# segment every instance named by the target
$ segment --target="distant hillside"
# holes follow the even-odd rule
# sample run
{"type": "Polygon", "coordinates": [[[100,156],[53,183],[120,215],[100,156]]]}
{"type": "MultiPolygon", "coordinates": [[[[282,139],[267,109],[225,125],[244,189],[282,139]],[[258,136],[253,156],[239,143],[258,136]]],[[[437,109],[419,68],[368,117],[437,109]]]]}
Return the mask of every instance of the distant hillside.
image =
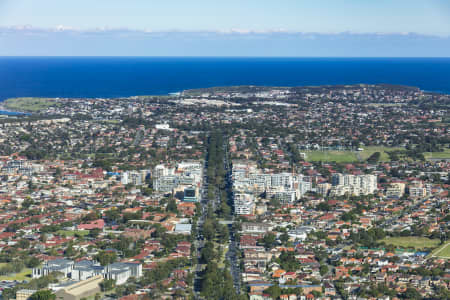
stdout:
{"type": "Polygon", "coordinates": [[[229,86],[213,87],[205,88],[191,89],[183,91],[184,96],[185,95],[189,95],[196,96],[200,95],[204,93],[219,93],[223,92],[232,93],[252,93],[257,92],[266,91],[279,88],[288,88],[286,87],[282,87],[262,86],[244,85],[242,86],[229,86]]]}
{"type": "Polygon", "coordinates": [[[359,88],[363,87],[380,88],[394,90],[414,90],[419,91],[420,89],[416,87],[410,86],[397,85],[387,84],[355,84],[353,85],[331,85],[309,86],[294,86],[290,87],[282,86],[259,86],[253,85],[231,86],[224,86],[194,89],[190,89],[183,91],[183,95],[198,96],[207,93],[213,94],[214,93],[254,93],[272,90],[275,89],[289,89],[296,92],[303,91],[329,90],[343,88],[353,88],[351,87],[359,88]]]}

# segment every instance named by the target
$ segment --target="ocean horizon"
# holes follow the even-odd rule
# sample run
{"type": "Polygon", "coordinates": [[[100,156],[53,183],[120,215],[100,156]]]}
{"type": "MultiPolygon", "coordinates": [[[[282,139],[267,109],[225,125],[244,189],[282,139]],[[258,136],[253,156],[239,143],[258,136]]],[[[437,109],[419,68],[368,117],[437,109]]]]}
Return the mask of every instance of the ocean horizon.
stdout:
{"type": "Polygon", "coordinates": [[[108,98],[147,95],[165,95],[182,91],[187,89],[220,86],[253,85],[266,86],[308,86],[354,84],[388,84],[413,86],[429,92],[450,93],[450,58],[349,58],[327,57],[318,58],[300,57],[0,57],[0,101],[14,97],[108,98]]]}

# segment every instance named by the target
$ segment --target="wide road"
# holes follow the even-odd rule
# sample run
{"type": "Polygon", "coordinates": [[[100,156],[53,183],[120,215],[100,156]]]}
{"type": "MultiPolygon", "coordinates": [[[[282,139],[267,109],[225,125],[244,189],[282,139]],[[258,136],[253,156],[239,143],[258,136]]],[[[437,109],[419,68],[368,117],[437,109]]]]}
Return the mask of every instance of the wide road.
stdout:
{"type": "MultiPolygon", "coordinates": [[[[235,231],[234,226],[229,226],[230,236],[229,246],[228,251],[226,255],[226,259],[228,260],[230,267],[230,271],[233,279],[233,283],[237,294],[241,294],[241,274],[239,257],[238,252],[239,252],[238,245],[239,241],[237,240],[235,231]]],[[[230,163],[228,159],[228,146],[225,141],[224,146],[224,166],[226,173],[226,185],[227,193],[229,196],[229,203],[232,203],[233,199],[231,199],[232,195],[232,189],[231,172],[230,163]]],[[[232,220],[234,223],[234,213],[232,210],[232,220]]]]}
{"type": "MultiPolygon", "coordinates": [[[[208,199],[207,190],[208,192],[208,181],[207,174],[208,162],[205,161],[203,174],[203,182],[200,201],[201,205],[201,213],[197,223],[197,238],[194,242],[194,245],[197,251],[197,258],[200,263],[200,253],[205,244],[203,234],[203,226],[207,216],[208,209],[208,205],[211,205],[214,212],[220,205],[220,196],[218,188],[215,191],[215,195],[213,199],[208,199]]],[[[226,256],[230,266],[230,272],[232,276],[237,295],[241,293],[241,274],[238,250],[238,242],[236,239],[236,234],[233,226],[229,226],[230,237],[228,249],[226,256]]],[[[225,182],[228,195],[231,197],[231,192],[232,186],[230,165],[228,159],[227,141],[223,144],[225,156],[223,161],[226,174],[225,182]]],[[[196,299],[202,299],[200,294],[201,290],[201,283],[202,273],[205,265],[199,263],[195,266],[194,289],[194,294],[196,299]]],[[[231,220],[234,221],[233,211],[230,216],[231,220]]]]}
{"type": "Polygon", "coordinates": [[[209,162],[205,161],[203,170],[202,187],[200,191],[200,195],[199,200],[200,200],[201,208],[200,216],[197,222],[197,237],[195,241],[194,240],[194,245],[196,249],[197,260],[197,264],[195,268],[194,285],[194,294],[196,299],[201,299],[200,295],[201,287],[201,274],[205,265],[200,264],[200,256],[201,250],[204,246],[203,233],[203,227],[207,213],[207,207],[208,203],[207,194],[207,166],[209,162]]]}

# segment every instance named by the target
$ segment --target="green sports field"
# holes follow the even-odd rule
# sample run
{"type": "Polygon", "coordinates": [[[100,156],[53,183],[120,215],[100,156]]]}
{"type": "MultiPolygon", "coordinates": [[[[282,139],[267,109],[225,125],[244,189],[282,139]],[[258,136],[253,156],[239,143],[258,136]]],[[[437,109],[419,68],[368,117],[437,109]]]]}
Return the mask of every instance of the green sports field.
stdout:
{"type": "Polygon", "coordinates": [[[390,161],[389,156],[386,151],[403,150],[403,148],[398,147],[394,147],[374,146],[369,146],[367,147],[363,147],[364,150],[360,153],[362,159],[365,160],[369,158],[372,154],[376,152],[380,152],[380,161],[390,161]]]}
{"type": "Polygon", "coordinates": [[[405,248],[409,248],[411,247],[416,249],[417,250],[421,250],[425,248],[434,248],[438,246],[441,240],[437,239],[430,239],[423,237],[388,237],[380,241],[387,244],[396,246],[397,247],[405,248]]]}
{"type": "MultiPolygon", "coordinates": [[[[31,278],[32,269],[28,268],[24,268],[21,272],[7,275],[0,276],[0,281],[3,280],[16,280],[21,281],[26,280],[30,280],[31,278]]],[[[1,267],[7,264],[5,263],[0,263],[0,267],[1,267]]]]}
{"type": "Polygon", "coordinates": [[[30,98],[14,98],[8,99],[3,102],[3,106],[8,109],[16,111],[20,111],[35,112],[45,109],[49,107],[59,105],[55,99],[47,98],[34,98],[28,97],[30,98]]]}
{"type": "Polygon", "coordinates": [[[357,161],[357,157],[355,153],[354,152],[346,151],[308,151],[306,152],[305,152],[307,156],[306,160],[309,161],[323,161],[348,162],[353,162],[357,161]]]}
{"type": "Polygon", "coordinates": [[[372,154],[376,152],[380,152],[380,161],[389,161],[389,157],[386,151],[400,150],[401,148],[394,147],[374,146],[370,146],[366,147],[363,147],[364,151],[309,151],[305,151],[307,156],[306,161],[316,161],[348,163],[367,160],[372,154]]]}
{"type": "Polygon", "coordinates": [[[59,230],[57,233],[60,235],[70,236],[74,236],[76,234],[81,236],[85,236],[89,234],[89,230],[59,230]]]}
{"type": "Polygon", "coordinates": [[[432,252],[431,256],[436,257],[445,258],[449,259],[450,257],[450,242],[447,242],[447,243],[439,247],[432,252]]]}
{"type": "Polygon", "coordinates": [[[437,159],[441,159],[439,158],[446,159],[450,159],[450,149],[448,148],[444,148],[446,149],[442,152],[425,152],[424,155],[426,159],[431,159],[429,158],[437,159]]]}

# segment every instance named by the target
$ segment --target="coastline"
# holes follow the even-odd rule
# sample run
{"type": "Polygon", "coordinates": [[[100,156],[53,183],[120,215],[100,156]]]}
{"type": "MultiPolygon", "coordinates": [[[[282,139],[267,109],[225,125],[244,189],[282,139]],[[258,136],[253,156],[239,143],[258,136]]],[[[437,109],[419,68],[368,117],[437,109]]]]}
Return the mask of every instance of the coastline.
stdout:
{"type": "Polygon", "coordinates": [[[136,95],[128,96],[106,97],[42,97],[38,96],[24,97],[17,97],[0,100],[0,115],[17,116],[30,116],[37,113],[41,110],[54,105],[58,106],[58,100],[85,99],[95,100],[96,99],[102,100],[121,99],[131,99],[151,97],[158,97],[170,99],[170,97],[202,97],[202,94],[206,94],[218,92],[238,92],[242,93],[251,92],[266,92],[271,90],[284,89],[291,89],[295,90],[300,89],[310,90],[336,88],[354,86],[374,86],[385,87],[393,89],[415,90],[427,94],[431,94],[450,95],[450,92],[424,90],[417,86],[382,83],[376,84],[359,83],[355,84],[327,84],[314,86],[312,85],[285,86],[275,85],[235,85],[207,87],[181,90],[174,92],[170,92],[159,95],[136,95]]]}
{"type": "Polygon", "coordinates": [[[0,58],[0,100],[15,97],[108,98],[129,97],[139,95],[166,95],[180,91],[210,87],[250,85],[259,86],[281,86],[288,87],[356,84],[360,83],[375,84],[387,83],[399,85],[416,86],[425,91],[450,94],[450,58],[429,59],[423,58],[379,58],[375,59],[359,58],[307,58],[260,58],[256,59],[246,58],[164,58],[113,58],[109,59],[97,58],[17,58],[0,58]]]}
{"type": "Polygon", "coordinates": [[[28,112],[12,110],[7,108],[2,104],[3,102],[4,101],[0,101],[0,115],[15,116],[28,116],[32,114],[28,112]]]}

